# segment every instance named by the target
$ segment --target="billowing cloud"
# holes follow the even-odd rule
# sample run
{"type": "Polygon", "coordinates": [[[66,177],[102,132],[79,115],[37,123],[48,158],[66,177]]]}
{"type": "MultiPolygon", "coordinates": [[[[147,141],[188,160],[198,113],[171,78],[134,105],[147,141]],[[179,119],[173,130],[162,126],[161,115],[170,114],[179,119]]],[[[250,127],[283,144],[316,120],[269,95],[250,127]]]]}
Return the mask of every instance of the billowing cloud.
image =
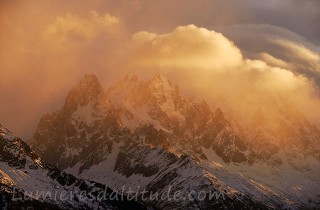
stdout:
{"type": "Polygon", "coordinates": [[[230,41],[221,34],[214,31],[210,31],[204,28],[199,28],[193,25],[186,26],[181,26],[176,28],[175,30],[168,34],[159,35],[146,32],[140,32],[133,35],[133,41],[136,45],[134,50],[135,50],[131,57],[134,62],[138,60],[140,64],[146,67],[156,64],[165,69],[178,68],[187,71],[188,69],[199,70],[226,70],[240,65],[242,61],[242,55],[239,49],[230,41]]]}
{"type": "Polygon", "coordinates": [[[270,41],[275,43],[275,44],[280,46],[288,50],[289,52],[287,56],[289,57],[289,56],[293,58],[294,59],[299,59],[299,61],[303,60],[304,61],[314,62],[318,62],[320,61],[320,57],[319,53],[317,53],[300,44],[287,40],[283,40],[275,39],[277,40],[272,40],[270,41]]]}
{"type": "Polygon", "coordinates": [[[0,5],[0,73],[0,93],[2,97],[0,111],[0,121],[6,126],[11,128],[23,137],[30,137],[39,119],[46,112],[51,112],[61,105],[67,92],[86,72],[95,73],[106,86],[121,78],[125,73],[136,73],[140,76],[147,77],[159,71],[166,75],[184,89],[185,94],[210,99],[211,103],[224,101],[220,98],[227,98],[229,104],[237,104],[245,98],[258,98],[249,106],[243,103],[243,107],[256,107],[267,100],[270,95],[274,93],[283,95],[303,110],[319,110],[317,90],[314,86],[312,80],[319,85],[319,48],[313,43],[319,43],[319,0],[302,1],[298,0],[268,1],[246,0],[240,1],[236,0],[224,1],[200,0],[195,3],[193,0],[162,1],[150,0],[120,1],[108,0],[79,0],[76,4],[69,0],[51,0],[17,1],[1,0],[0,5]]]}
{"type": "Polygon", "coordinates": [[[302,74],[310,79],[315,80],[316,84],[320,87],[320,52],[318,47],[309,42],[303,37],[284,28],[263,24],[256,25],[254,24],[245,24],[243,25],[238,25],[223,27],[221,29],[226,36],[234,41],[240,48],[246,57],[253,59],[262,59],[270,65],[285,68],[293,72],[298,75],[302,74]]]}
{"type": "Polygon", "coordinates": [[[293,64],[296,68],[307,69],[312,72],[315,72],[320,74],[320,53],[312,50],[303,45],[303,44],[284,39],[271,39],[270,42],[281,48],[283,53],[281,55],[284,59],[293,64]]]}
{"type": "Polygon", "coordinates": [[[264,52],[260,54],[260,58],[272,66],[276,66],[282,68],[290,68],[290,65],[285,61],[279,58],[277,58],[269,54],[269,53],[264,52]]]}
{"type": "MultiPolygon", "coordinates": [[[[174,78],[176,83],[180,84],[182,88],[186,93],[199,98],[204,98],[217,106],[227,106],[240,112],[244,115],[251,113],[278,97],[295,107],[299,108],[316,122],[320,115],[309,112],[310,108],[318,109],[320,102],[317,90],[312,80],[300,74],[294,74],[291,70],[284,68],[294,64],[289,64],[268,54],[263,55],[273,61],[273,65],[269,65],[266,61],[259,59],[247,59],[243,58],[241,51],[229,40],[221,34],[214,31],[192,25],[178,27],[170,33],[164,34],[158,34],[142,32],[133,35],[133,39],[134,45],[131,57],[131,71],[136,71],[139,75],[143,72],[153,73],[159,70],[170,78],[174,78]]],[[[311,51],[301,46],[294,45],[290,42],[283,42],[279,40],[278,43],[283,45],[294,52],[290,52],[290,55],[302,57],[305,59],[315,60],[319,58],[311,51]]]]}

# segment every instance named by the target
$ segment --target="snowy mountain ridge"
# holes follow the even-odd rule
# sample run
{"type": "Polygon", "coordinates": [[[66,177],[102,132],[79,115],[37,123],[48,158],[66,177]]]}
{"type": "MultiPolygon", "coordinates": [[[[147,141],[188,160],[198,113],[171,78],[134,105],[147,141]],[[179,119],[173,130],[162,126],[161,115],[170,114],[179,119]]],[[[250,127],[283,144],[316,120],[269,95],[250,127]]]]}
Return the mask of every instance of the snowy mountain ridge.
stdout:
{"type": "Polygon", "coordinates": [[[3,209],[20,209],[24,208],[41,209],[128,209],[132,207],[139,209],[147,209],[147,207],[134,201],[128,201],[125,194],[123,201],[111,200],[97,200],[99,193],[109,196],[113,191],[106,186],[95,182],[78,179],[72,175],[66,173],[49,164],[41,159],[37,154],[32,151],[28,145],[7,129],[0,126],[0,198],[2,199],[0,207],[3,209]]]}
{"type": "Polygon", "coordinates": [[[161,201],[145,201],[159,208],[166,209],[178,208],[205,209],[215,206],[223,208],[236,209],[240,206],[245,209],[255,208],[286,209],[313,208],[318,205],[320,193],[311,186],[320,186],[320,181],[317,175],[319,166],[319,130],[304,118],[294,109],[285,109],[281,106],[274,108],[281,112],[275,119],[263,120],[264,110],[257,111],[255,115],[256,127],[242,129],[238,118],[233,118],[221,108],[212,111],[207,102],[187,99],[180,95],[178,86],[172,86],[168,79],[159,74],[149,81],[139,81],[137,77],[127,77],[107,90],[87,87],[82,91],[82,84],[91,84],[95,87],[102,87],[94,75],[87,76],[68,94],[65,106],[56,112],[43,117],[31,141],[32,148],[46,160],[62,169],[82,178],[96,181],[107,185],[114,189],[119,189],[123,186],[135,187],[138,185],[154,191],[164,192],[167,186],[171,186],[185,194],[193,190],[199,193],[203,190],[207,192],[223,190],[230,204],[224,201],[214,202],[195,200],[187,202],[161,201]],[[269,170],[265,175],[261,171],[269,170]],[[97,91],[91,92],[86,89],[97,91]]]}

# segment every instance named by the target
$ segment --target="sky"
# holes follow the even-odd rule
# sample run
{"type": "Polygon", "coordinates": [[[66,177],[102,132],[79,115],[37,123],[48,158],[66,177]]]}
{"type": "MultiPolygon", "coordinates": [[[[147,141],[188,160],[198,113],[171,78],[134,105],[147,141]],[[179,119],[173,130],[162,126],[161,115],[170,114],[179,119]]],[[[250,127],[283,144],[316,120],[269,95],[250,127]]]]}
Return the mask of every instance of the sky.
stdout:
{"type": "Polygon", "coordinates": [[[68,91],[87,73],[95,73],[105,87],[112,85],[127,74],[136,74],[145,79],[157,72],[162,73],[179,86],[186,95],[195,96],[222,105],[219,100],[223,97],[226,104],[235,104],[241,101],[248,101],[243,106],[244,113],[259,107],[275,95],[280,95],[289,103],[299,108],[313,123],[320,125],[320,26],[320,0],[314,0],[197,0],[165,0],[161,1],[151,0],[94,0],[90,1],[52,0],[0,0],[0,93],[1,97],[0,108],[0,123],[27,141],[35,130],[40,118],[46,113],[50,113],[61,107],[68,91]]]}

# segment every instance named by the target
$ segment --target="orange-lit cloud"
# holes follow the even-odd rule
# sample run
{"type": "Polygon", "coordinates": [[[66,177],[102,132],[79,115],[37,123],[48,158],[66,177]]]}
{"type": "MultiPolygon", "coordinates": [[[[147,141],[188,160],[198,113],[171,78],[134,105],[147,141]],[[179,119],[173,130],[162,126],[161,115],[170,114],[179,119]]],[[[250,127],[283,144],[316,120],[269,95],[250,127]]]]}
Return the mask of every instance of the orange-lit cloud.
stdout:
{"type": "Polygon", "coordinates": [[[320,52],[318,47],[301,36],[293,32],[283,28],[264,24],[244,24],[242,25],[228,26],[221,29],[224,34],[236,43],[240,48],[244,54],[245,57],[253,59],[260,59],[265,61],[270,65],[285,68],[293,72],[297,75],[301,74],[315,81],[320,88],[320,65],[319,56],[320,52]]]}
{"type": "Polygon", "coordinates": [[[307,60],[313,62],[320,62],[320,54],[313,51],[298,43],[297,43],[287,40],[275,39],[277,40],[271,40],[271,42],[273,42],[278,45],[288,50],[290,54],[288,54],[292,56],[296,59],[298,59],[307,60]]]}
{"type": "Polygon", "coordinates": [[[221,34],[214,31],[210,31],[206,29],[197,27],[193,25],[189,25],[187,26],[182,26],[178,27],[169,34],[158,35],[146,32],[140,32],[133,35],[133,41],[136,47],[132,57],[134,61],[138,60],[141,64],[145,66],[157,64],[163,68],[177,68],[182,69],[185,71],[192,69],[194,70],[199,69],[200,71],[205,70],[209,71],[214,70],[226,70],[240,65],[242,61],[242,55],[239,49],[235,47],[233,43],[231,42],[221,34]]]}
{"type": "Polygon", "coordinates": [[[69,13],[63,16],[58,16],[53,24],[47,26],[45,33],[46,38],[51,39],[56,42],[68,42],[73,40],[78,42],[89,40],[87,41],[92,41],[98,38],[99,36],[104,35],[113,36],[118,35],[119,30],[120,20],[117,18],[107,13],[102,15],[99,14],[95,11],[89,11],[89,17],[85,18],[80,17],[69,13]]]}
{"type": "Polygon", "coordinates": [[[1,59],[0,66],[1,75],[0,80],[0,87],[2,95],[5,94],[5,100],[1,101],[0,116],[3,124],[8,124],[8,126],[16,127],[19,134],[24,136],[31,135],[40,117],[46,112],[51,111],[61,104],[68,90],[87,72],[93,72],[105,79],[104,82],[110,81],[118,72],[106,72],[106,69],[112,68],[113,62],[117,63],[116,57],[118,57],[126,48],[122,46],[126,44],[125,34],[122,27],[121,21],[108,13],[100,14],[94,11],[90,11],[86,15],[80,16],[75,14],[67,13],[62,14],[45,23],[38,23],[35,20],[35,25],[22,25],[16,20],[17,16],[7,15],[0,16],[0,23],[2,31],[0,41],[1,45],[0,54],[1,59]],[[25,119],[29,122],[20,119],[25,119]]]}
{"type": "MultiPolygon", "coordinates": [[[[174,78],[176,83],[180,84],[182,88],[186,93],[196,97],[203,98],[218,106],[227,106],[236,110],[246,116],[272,100],[279,97],[286,101],[293,106],[299,108],[316,122],[320,117],[320,112],[316,113],[309,111],[311,106],[314,110],[319,110],[320,101],[317,88],[314,84],[313,81],[302,75],[295,75],[291,70],[284,68],[294,64],[288,64],[284,61],[266,54],[264,56],[268,61],[272,61],[274,65],[268,65],[265,61],[256,59],[247,59],[243,58],[241,51],[229,40],[221,34],[214,31],[192,25],[178,27],[170,33],[164,34],[157,34],[145,32],[140,32],[133,35],[133,49],[131,57],[131,70],[136,71],[139,75],[143,72],[154,72],[158,71],[162,72],[170,78],[174,78]]],[[[298,56],[310,59],[317,59],[316,54],[311,54],[311,51],[305,48],[294,45],[285,46],[295,50],[290,54],[293,56],[298,56]]]]}
{"type": "Polygon", "coordinates": [[[292,41],[284,39],[273,39],[269,41],[282,48],[283,52],[283,56],[291,65],[296,71],[299,71],[299,69],[303,69],[313,73],[318,74],[318,78],[315,78],[319,80],[320,80],[320,53],[315,51],[308,48],[302,44],[292,41]]]}
{"type": "Polygon", "coordinates": [[[62,105],[66,92],[87,72],[97,74],[105,86],[109,86],[127,73],[134,73],[145,78],[159,71],[178,84],[185,94],[209,100],[211,104],[219,106],[225,105],[236,106],[245,113],[267,102],[271,96],[280,95],[311,117],[315,122],[320,119],[319,112],[319,93],[312,80],[316,80],[319,69],[319,53],[301,40],[299,36],[277,29],[265,25],[236,30],[237,32],[248,32],[249,41],[242,45],[237,42],[238,33],[234,37],[223,31],[208,29],[213,25],[236,23],[242,19],[246,23],[253,14],[242,15],[248,10],[242,6],[237,7],[223,1],[202,0],[196,7],[194,1],[149,1],[141,0],[129,2],[125,1],[94,0],[89,2],[81,0],[76,4],[72,1],[42,1],[36,0],[32,3],[25,1],[9,1],[5,0],[0,3],[0,74],[0,91],[1,97],[0,122],[25,137],[30,137],[40,117],[46,112],[51,112],[62,105]],[[230,12],[221,15],[220,10],[230,8],[230,12]],[[266,35],[265,42],[254,38],[266,35]],[[279,30],[284,37],[274,36],[279,30]],[[192,22],[196,25],[187,25],[192,22]],[[312,70],[313,74],[306,73],[312,70]]]}
{"type": "Polygon", "coordinates": [[[269,53],[264,52],[260,54],[260,58],[267,63],[272,66],[276,66],[282,68],[290,68],[290,65],[285,61],[279,58],[277,58],[269,54],[269,53]]]}

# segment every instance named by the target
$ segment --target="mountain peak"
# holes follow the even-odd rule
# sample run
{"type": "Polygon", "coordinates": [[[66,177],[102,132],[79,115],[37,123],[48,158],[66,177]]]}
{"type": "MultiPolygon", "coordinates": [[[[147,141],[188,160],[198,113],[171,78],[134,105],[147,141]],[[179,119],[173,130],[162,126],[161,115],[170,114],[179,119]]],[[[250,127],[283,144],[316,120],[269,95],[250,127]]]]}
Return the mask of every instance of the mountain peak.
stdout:
{"type": "Polygon", "coordinates": [[[75,88],[77,88],[85,90],[96,93],[99,92],[104,92],[103,88],[96,75],[92,74],[85,74],[84,78],[77,84],[75,88]]]}
{"type": "Polygon", "coordinates": [[[8,140],[12,140],[16,138],[15,137],[13,133],[7,129],[5,128],[0,124],[0,136],[1,136],[6,139],[8,140]]]}
{"type": "Polygon", "coordinates": [[[169,93],[173,91],[174,91],[174,86],[173,88],[169,80],[165,77],[159,73],[157,73],[152,79],[149,84],[149,88],[155,93],[159,92],[164,93],[169,93]]]}
{"type": "Polygon", "coordinates": [[[152,79],[151,81],[153,82],[157,82],[164,83],[162,82],[169,83],[170,85],[171,87],[171,85],[169,81],[168,78],[167,78],[160,73],[156,73],[152,79]]]}
{"type": "Polygon", "coordinates": [[[104,90],[96,75],[90,74],[86,74],[82,80],[68,93],[65,103],[64,108],[71,111],[72,110],[76,110],[74,109],[80,105],[80,106],[84,106],[90,103],[95,103],[104,98],[106,99],[105,91],[104,90]]]}
{"type": "Polygon", "coordinates": [[[221,121],[225,121],[225,117],[223,111],[219,108],[217,108],[214,115],[216,120],[221,121]]]}

